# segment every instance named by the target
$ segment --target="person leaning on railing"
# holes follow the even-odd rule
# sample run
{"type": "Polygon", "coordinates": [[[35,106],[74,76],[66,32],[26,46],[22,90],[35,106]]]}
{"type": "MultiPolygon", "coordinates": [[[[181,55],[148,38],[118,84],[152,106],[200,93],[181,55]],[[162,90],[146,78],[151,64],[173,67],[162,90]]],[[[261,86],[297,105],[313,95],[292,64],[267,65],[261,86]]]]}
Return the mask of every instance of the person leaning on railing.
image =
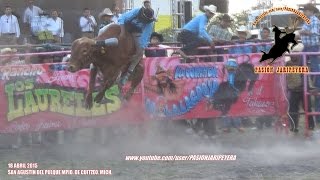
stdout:
{"type": "Polygon", "coordinates": [[[205,12],[204,14],[199,15],[194,18],[184,26],[178,36],[178,41],[182,43],[185,46],[176,52],[180,53],[182,57],[186,59],[187,55],[191,55],[196,48],[204,45],[205,46],[211,44],[209,45],[214,45],[212,37],[207,33],[206,28],[208,21],[214,16],[217,11],[217,7],[213,5],[209,5],[211,6],[204,6],[205,12]]]}
{"type": "MultiPolygon", "coordinates": [[[[238,38],[236,43],[234,43],[235,45],[240,44],[252,44],[253,42],[246,41],[251,37],[251,34],[249,30],[244,26],[240,26],[237,30],[237,32],[236,34],[238,38]]],[[[243,54],[247,54],[251,53],[256,52],[256,48],[251,46],[239,46],[237,47],[233,47],[229,49],[229,54],[239,54],[239,55],[243,54]]]]}
{"type": "Polygon", "coordinates": [[[4,48],[0,50],[0,55],[6,55],[6,57],[0,57],[0,66],[18,65],[22,65],[26,63],[25,62],[24,60],[20,60],[18,56],[15,56],[16,52],[17,54],[17,49],[11,48],[4,48]]]}
{"type": "MultiPolygon", "coordinates": [[[[148,57],[166,57],[167,55],[167,51],[166,49],[146,49],[145,52],[145,56],[148,57]]],[[[160,43],[162,43],[164,39],[163,38],[162,34],[156,33],[158,32],[153,32],[151,35],[150,40],[149,47],[158,47],[160,48],[160,43]]]]}
{"type": "MultiPolygon", "coordinates": [[[[213,38],[214,44],[220,46],[218,45],[223,45],[227,44],[231,41],[232,37],[232,35],[230,31],[227,29],[231,26],[231,22],[233,21],[229,15],[227,14],[222,15],[224,16],[219,17],[220,23],[216,25],[211,26],[208,32],[213,38]]],[[[221,48],[217,49],[216,50],[217,54],[225,54],[225,50],[221,48]]],[[[217,59],[218,62],[222,62],[223,61],[223,57],[219,56],[217,59]]]]}
{"type": "MultiPolygon", "coordinates": [[[[260,32],[261,37],[257,42],[263,43],[262,42],[268,43],[269,41],[269,43],[273,41],[270,37],[270,29],[266,27],[264,27],[260,32]]],[[[271,49],[272,45],[270,44],[262,44],[264,45],[260,45],[256,46],[257,50],[257,52],[259,52],[263,51],[267,53],[271,49]]]]}

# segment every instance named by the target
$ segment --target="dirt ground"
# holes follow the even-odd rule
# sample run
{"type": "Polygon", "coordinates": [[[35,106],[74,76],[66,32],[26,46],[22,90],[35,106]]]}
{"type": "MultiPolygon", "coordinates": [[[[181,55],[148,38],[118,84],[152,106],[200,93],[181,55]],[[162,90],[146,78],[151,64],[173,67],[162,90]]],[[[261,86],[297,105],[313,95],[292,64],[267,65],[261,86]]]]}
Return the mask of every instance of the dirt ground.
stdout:
{"type": "Polygon", "coordinates": [[[206,139],[191,134],[186,134],[184,130],[176,127],[163,130],[163,126],[159,126],[159,122],[149,125],[149,130],[143,136],[127,127],[122,129],[117,135],[109,136],[107,143],[103,145],[94,144],[90,138],[85,137],[84,134],[78,136],[78,142],[73,144],[53,145],[34,145],[17,149],[8,149],[4,148],[0,149],[0,180],[66,180],[103,180],[107,179],[126,180],[136,179],[143,180],[191,180],[198,179],[207,180],[244,179],[261,180],[276,179],[293,180],[316,180],[320,179],[320,139],[305,140],[301,133],[295,136],[275,133],[274,129],[268,129],[258,130],[249,128],[243,133],[234,130],[229,134],[220,133],[211,139],[206,139]],[[7,164],[11,162],[33,162],[38,163],[39,169],[112,169],[112,175],[108,176],[77,176],[73,175],[65,176],[27,176],[17,175],[11,176],[7,175],[7,164]],[[124,161],[126,155],[192,155],[194,154],[208,154],[212,155],[227,154],[232,154],[237,156],[236,161],[124,161]]]}

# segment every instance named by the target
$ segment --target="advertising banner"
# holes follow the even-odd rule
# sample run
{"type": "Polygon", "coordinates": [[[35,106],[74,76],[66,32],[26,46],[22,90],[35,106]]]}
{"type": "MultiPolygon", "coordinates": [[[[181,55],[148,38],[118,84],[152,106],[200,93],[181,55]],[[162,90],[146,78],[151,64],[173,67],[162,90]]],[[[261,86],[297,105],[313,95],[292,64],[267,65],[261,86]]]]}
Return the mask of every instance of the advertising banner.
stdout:
{"type": "MultiPolygon", "coordinates": [[[[39,131],[59,129],[65,129],[85,127],[97,127],[105,125],[109,123],[136,122],[143,120],[143,108],[129,108],[132,107],[142,107],[141,94],[141,88],[139,87],[133,96],[132,100],[125,105],[121,103],[120,96],[121,92],[117,85],[113,86],[105,92],[104,102],[101,104],[94,103],[93,107],[90,111],[85,108],[84,102],[86,91],[89,81],[89,76],[90,72],[88,69],[73,73],[62,70],[63,64],[41,64],[37,65],[9,66],[0,67],[0,133],[39,131]]],[[[93,97],[98,93],[100,81],[98,77],[95,91],[93,97]]]]}
{"type": "Polygon", "coordinates": [[[252,55],[246,55],[230,58],[226,63],[180,63],[179,58],[175,57],[162,59],[160,58],[150,58],[145,61],[145,67],[144,82],[145,90],[144,99],[146,109],[149,115],[161,118],[183,119],[202,118],[208,118],[226,115],[231,116],[255,116],[281,114],[286,112],[287,103],[284,98],[286,91],[286,83],[283,75],[271,73],[267,74],[259,74],[254,72],[254,67],[263,65],[259,61],[262,55],[254,54],[252,55]]]}

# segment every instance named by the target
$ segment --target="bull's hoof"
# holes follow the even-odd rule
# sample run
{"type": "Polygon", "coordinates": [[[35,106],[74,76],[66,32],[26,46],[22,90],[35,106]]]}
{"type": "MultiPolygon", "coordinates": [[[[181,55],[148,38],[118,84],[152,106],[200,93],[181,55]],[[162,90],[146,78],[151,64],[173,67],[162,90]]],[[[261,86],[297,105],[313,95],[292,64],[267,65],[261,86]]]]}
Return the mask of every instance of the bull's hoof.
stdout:
{"type": "Polygon", "coordinates": [[[94,99],[94,102],[97,103],[101,103],[102,99],[103,99],[104,93],[98,93],[94,99]]]}

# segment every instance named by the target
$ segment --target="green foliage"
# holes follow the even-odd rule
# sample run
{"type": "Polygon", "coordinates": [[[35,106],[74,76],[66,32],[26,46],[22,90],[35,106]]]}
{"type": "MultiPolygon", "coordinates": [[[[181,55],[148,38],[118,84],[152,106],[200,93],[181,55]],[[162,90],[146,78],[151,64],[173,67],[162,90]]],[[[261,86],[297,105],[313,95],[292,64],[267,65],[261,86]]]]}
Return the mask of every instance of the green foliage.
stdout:
{"type": "Polygon", "coordinates": [[[162,34],[164,38],[164,42],[174,42],[176,41],[175,37],[175,33],[176,33],[170,26],[169,28],[163,29],[157,33],[159,33],[162,34]]]}
{"type": "Polygon", "coordinates": [[[169,15],[160,15],[158,16],[158,20],[155,24],[155,31],[158,32],[166,29],[171,27],[172,25],[171,20],[172,22],[171,16],[169,15]]]}

